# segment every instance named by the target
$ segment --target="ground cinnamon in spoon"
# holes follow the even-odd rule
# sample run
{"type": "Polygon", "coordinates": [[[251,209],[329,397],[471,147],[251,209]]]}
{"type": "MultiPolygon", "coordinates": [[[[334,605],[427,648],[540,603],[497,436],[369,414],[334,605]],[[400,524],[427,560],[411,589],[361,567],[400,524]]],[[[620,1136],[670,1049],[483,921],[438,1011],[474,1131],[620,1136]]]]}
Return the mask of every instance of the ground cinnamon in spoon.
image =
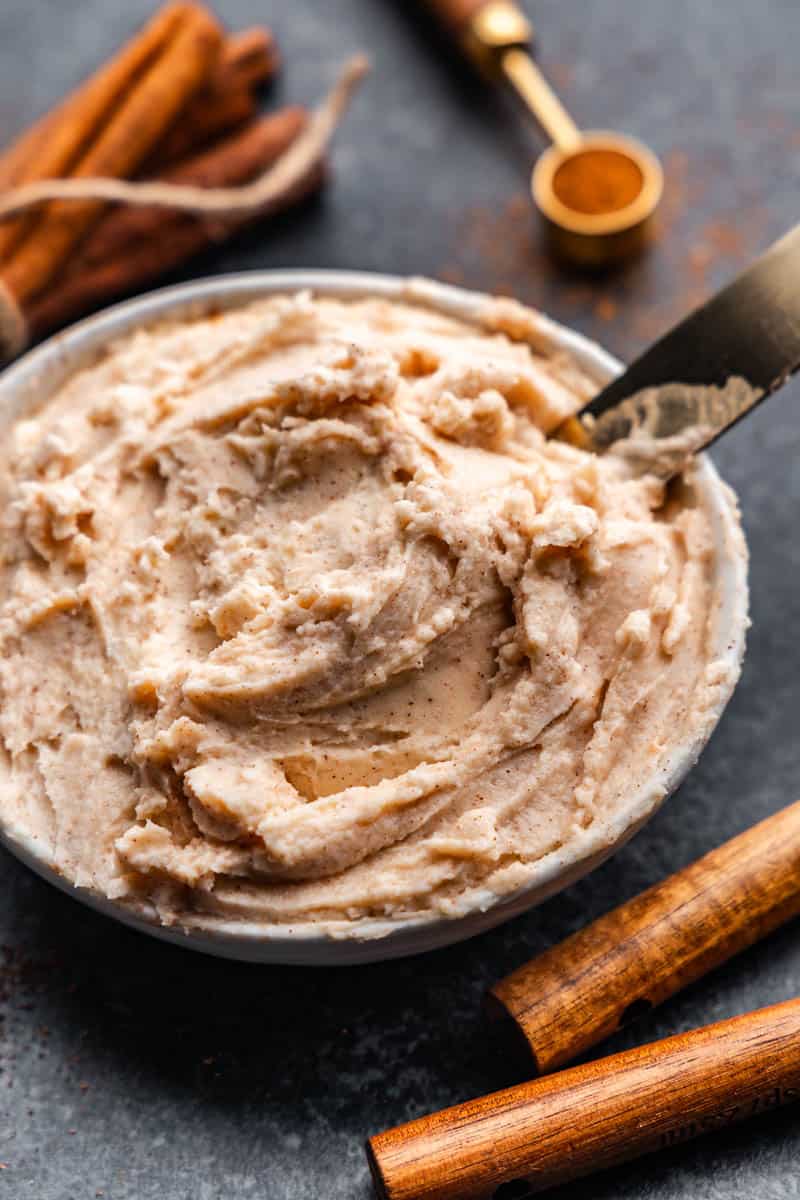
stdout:
{"type": "Polygon", "coordinates": [[[553,178],[553,189],[560,202],[572,210],[586,214],[596,215],[619,211],[632,203],[640,193],[644,182],[641,169],[631,158],[615,150],[602,148],[589,148],[569,156],[558,168],[553,178]]]}

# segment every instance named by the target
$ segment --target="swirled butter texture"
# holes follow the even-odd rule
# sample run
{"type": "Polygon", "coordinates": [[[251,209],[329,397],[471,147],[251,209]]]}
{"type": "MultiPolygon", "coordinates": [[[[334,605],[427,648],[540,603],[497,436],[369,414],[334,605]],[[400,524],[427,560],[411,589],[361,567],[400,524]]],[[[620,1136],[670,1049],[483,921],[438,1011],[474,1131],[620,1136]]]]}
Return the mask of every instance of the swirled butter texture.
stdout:
{"type": "Polygon", "coordinates": [[[390,922],[462,914],[524,886],[538,862],[611,814],[708,720],[729,680],[709,655],[715,561],[708,519],[687,481],[668,495],[653,477],[631,478],[622,457],[596,457],[546,439],[546,432],[583,403],[593,388],[573,363],[540,343],[536,316],[509,302],[489,302],[473,326],[412,303],[338,300],[303,294],[270,298],[217,316],[163,323],[126,336],[14,424],[2,447],[2,578],[0,596],[0,817],[6,829],[35,843],[69,881],[173,923],[304,928],[358,934],[372,917],[390,922]]]}

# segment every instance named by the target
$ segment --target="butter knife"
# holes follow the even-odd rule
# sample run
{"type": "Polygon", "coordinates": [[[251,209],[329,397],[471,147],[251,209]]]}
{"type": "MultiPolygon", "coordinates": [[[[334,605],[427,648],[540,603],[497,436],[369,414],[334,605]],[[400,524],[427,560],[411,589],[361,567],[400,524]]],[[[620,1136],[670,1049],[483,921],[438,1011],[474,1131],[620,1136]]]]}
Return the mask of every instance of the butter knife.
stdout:
{"type": "Polygon", "coordinates": [[[708,446],[778,388],[800,367],[800,229],[799,225],[776,242],[756,262],[657,341],[575,415],[561,424],[552,436],[600,454],[614,446],[634,463],[666,480],[681,470],[688,456],[708,446]]]}

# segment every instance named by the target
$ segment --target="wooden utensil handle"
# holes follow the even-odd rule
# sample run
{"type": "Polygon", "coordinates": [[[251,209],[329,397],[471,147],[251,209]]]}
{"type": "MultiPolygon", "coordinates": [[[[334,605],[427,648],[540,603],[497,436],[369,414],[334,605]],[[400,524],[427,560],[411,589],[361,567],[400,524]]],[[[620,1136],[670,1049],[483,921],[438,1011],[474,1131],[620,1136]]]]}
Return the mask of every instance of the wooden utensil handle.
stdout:
{"type": "Polygon", "coordinates": [[[494,0],[425,0],[428,6],[451,32],[460,38],[466,34],[471,23],[479,12],[494,0]]]}
{"type": "Polygon", "coordinates": [[[494,987],[486,998],[490,1018],[506,1020],[517,1047],[530,1056],[530,1071],[547,1072],[557,1068],[618,1029],[626,1021],[656,1005],[800,913],[800,801],[783,810],[611,912],[525,965],[494,987]]]}
{"type": "Polygon", "coordinates": [[[524,11],[512,0],[426,0],[428,6],[455,38],[460,48],[465,50],[482,67],[496,65],[498,57],[511,48],[528,47],[533,37],[533,29],[524,11]]]}
{"type": "Polygon", "coordinates": [[[800,999],[792,1001],[574,1068],[451,1108],[373,1137],[366,1147],[378,1194],[384,1200],[510,1200],[686,1140],[800,1098],[800,999]]]}

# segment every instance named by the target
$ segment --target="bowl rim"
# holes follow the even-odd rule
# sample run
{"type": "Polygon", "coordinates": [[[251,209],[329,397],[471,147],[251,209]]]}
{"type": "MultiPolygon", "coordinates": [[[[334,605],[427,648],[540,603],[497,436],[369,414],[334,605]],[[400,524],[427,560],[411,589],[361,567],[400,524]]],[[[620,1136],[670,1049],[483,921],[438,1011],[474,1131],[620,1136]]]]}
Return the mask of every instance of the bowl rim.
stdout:
{"type": "MultiPolygon", "coordinates": [[[[509,895],[475,891],[470,909],[458,915],[424,914],[392,919],[365,918],[320,931],[304,927],[214,920],[204,925],[201,915],[186,924],[165,927],[150,907],[124,905],[65,879],[38,840],[22,829],[0,823],[0,843],[43,878],[90,907],[152,936],[218,956],[264,963],[304,965],[341,965],[372,962],[424,952],[469,938],[527,910],[591,871],[635,834],[687,775],[717,724],[738,680],[748,620],[747,558],[735,499],[706,455],[699,457],[695,482],[710,515],[717,555],[718,585],[713,630],[713,658],[726,664],[716,703],[692,741],[677,748],[648,781],[642,784],[626,803],[532,865],[529,881],[509,895]]],[[[291,269],[244,271],[162,288],[113,306],[58,333],[11,365],[0,376],[0,420],[11,423],[38,392],[43,372],[50,388],[89,362],[111,342],[136,327],[144,327],[170,316],[186,319],[223,308],[234,308],[270,294],[311,290],[316,294],[354,298],[375,296],[428,307],[479,325],[487,303],[496,297],[428,279],[356,271],[291,269]]],[[[536,347],[566,352],[601,386],[623,371],[622,364],[591,339],[537,312],[536,347]]]]}

